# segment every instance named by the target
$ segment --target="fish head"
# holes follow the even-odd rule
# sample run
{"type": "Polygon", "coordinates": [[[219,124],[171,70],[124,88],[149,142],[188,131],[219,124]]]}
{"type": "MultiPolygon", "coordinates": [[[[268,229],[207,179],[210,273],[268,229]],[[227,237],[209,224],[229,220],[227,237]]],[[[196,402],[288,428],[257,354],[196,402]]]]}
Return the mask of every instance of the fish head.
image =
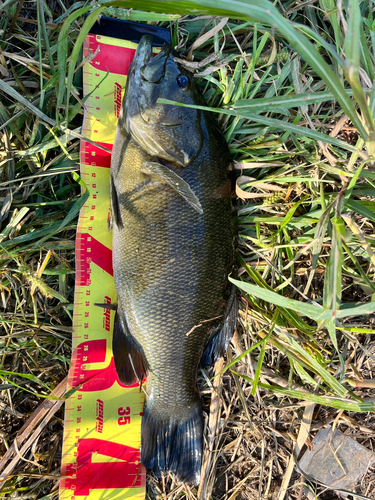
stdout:
{"type": "Polygon", "coordinates": [[[149,154],[163,159],[181,167],[188,165],[192,160],[198,156],[202,148],[205,130],[200,110],[172,105],[158,103],[158,98],[163,98],[189,105],[204,104],[191,74],[184,69],[176,62],[171,46],[165,44],[160,53],[153,57],[152,50],[152,36],[144,35],[141,39],[129,71],[127,85],[120,119],[128,134],[149,154]]]}

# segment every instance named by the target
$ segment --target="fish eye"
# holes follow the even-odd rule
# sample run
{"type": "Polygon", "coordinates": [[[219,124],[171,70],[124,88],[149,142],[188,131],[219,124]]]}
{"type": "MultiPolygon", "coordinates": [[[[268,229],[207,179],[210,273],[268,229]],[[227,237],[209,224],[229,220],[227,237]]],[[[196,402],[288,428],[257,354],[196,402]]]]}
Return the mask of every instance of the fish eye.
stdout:
{"type": "Polygon", "coordinates": [[[185,90],[187,87],[189,83],[189,81],[188,77],[184,75],[181,75],[176,78],[177,83],[182,90],[185,90]]]}

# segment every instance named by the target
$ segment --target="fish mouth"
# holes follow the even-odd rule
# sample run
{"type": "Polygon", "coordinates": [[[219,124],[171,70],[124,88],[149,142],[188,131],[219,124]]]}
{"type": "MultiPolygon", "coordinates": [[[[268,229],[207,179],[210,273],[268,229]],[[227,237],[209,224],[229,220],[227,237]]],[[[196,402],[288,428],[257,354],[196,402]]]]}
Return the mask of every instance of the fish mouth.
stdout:
{"type": "Polygon", "coordinates": [[[151,35],[143,35],[140,40],[134,57],[132,63],[129,73],[137,80],[141,78],[141,68],[149,62],[152,56],[152,43],[153,39],[151,35]]]}

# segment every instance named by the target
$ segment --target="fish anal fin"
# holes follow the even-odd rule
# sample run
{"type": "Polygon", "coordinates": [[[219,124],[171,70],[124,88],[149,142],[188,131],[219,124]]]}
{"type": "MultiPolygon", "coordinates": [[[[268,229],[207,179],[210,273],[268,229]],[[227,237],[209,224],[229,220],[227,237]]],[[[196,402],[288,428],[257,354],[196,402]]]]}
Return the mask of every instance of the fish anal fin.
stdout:
{"type": "Polygon", "coordinates": [[[148,370],[148,366],[142,347],[130,333],[126,324],[125,318],[121,320],[119,313],[116,313],[113,334],[113,352],[116,371],[121,382],[125,385],[132,385],[138,382],[141,384],[143,379],[147,377],[148,370]]]}
{"type": "Polygon", "coordinates": [[[152,407],[145,406],[142,419],[141,440],[141,462],[146,468],[151,469],[159,478],[161,471],[171,471],[178,480],[190,484],[198,485],[200,481],[202,463],[203,441],[203,418],[199,401],[184,407],[184,418],[166,417],[160,418],[161,411],[154,413],[152,407]]]}
{"type": "Polygon", "coordinates": [[[203,210],[200,201],[187,182],[184,180],[176,173],[166,166],[157,162],[147,161],[142,164],[141,172],[144,174],[149,175],[153,174],[174,190],[178,194],[195,210],[200,214],[203,214],[203,210]]]}
{"type": "Polygon", "coordinates": [[[200,363],[202,367],[214,364],[216,360],[223,356],[224,353],[229,344],[237,325],[238,311],[239,304],[235,289],[232,289],[231,295],[227,307],[224,322],[216,328],[207,341],[204,350],[200,363]]]}

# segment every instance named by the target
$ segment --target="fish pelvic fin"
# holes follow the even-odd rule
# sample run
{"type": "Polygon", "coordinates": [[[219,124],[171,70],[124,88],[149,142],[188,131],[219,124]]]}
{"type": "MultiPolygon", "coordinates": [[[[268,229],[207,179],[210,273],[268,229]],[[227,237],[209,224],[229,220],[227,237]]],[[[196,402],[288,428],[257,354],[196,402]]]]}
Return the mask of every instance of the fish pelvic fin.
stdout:
{"type": "Polygon", "coordinates": [[[118,199],[118,195],[115,184],[113,176],[111,174],[110,183],[110,191],[111,209],[111,213],[108,222],[108,230],[110,231],[114,224],[121,229],[123,229],[123,225],[118,199]]]}
{"type": "Polygon", "coordinates": [[[216,328],[207,341],[201,359],[200,364],[203,368],[208,365],[212,365],[221,357],[222,357],[229,344],[237,325],[238,312],[239,306],[235,288],[233,286],[226,310],[224,322],[216,328]]]}
{"type": "Polygon", "coordinates": [[[146,404],[142,418],[141,443],[141,462],[146,468],[151,469],[159,478],[161,471],[173,473],[178,480],[193,485],[199,485],[201,475],[203,444],[203,417],[199,401],[186,408],[188,413],[182,421],[172,417],[163,419],[153,414],[152,410],[146,404]]]}
{"type": "Polygon", "coordinates": [[[148,175],[153,174],[168,185],[186,201],[194,210],[200,214],[203,214],[203,209],[199,200],[195,193],[193,192],[188,183],[177,174],[167,167],[157,162],[147,161],[142,164],[141,172],[148,175]]]}
{"type": "Polygon", "coordinates": [[[147,377],[148,369],[147,361],[143,350],[141,346],[129,331],[124,315],[116,313],[113,334],[113,353],[115,366],[120,382],[126,385],[132,385],[138,382],[141,386],[143,379],[147,377]]]}
{"type": "Polygon", "coordinates": [[[117,304],[98,303],[94,303],[94,306],[116,311],[117,309],[117,304]]]}

